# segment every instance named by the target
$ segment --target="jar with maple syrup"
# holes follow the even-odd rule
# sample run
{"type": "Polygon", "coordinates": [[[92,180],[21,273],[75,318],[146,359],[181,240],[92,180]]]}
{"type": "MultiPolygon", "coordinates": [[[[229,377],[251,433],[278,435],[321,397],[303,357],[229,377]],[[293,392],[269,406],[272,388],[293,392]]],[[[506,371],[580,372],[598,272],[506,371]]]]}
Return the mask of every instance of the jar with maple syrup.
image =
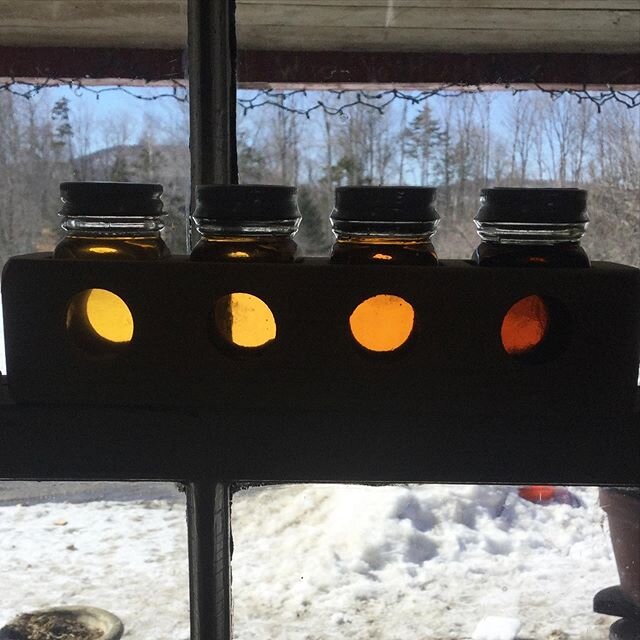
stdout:
{"type": "Polygon", "coordinates": [[[276,185],[206,185],[197,187],[197,206],[192,217],[200,237],[191,253],[191,259],[197,261],[291,262],[295,258],[297,247],[293,237],[299,225],[301,216],[298,210],[295,187],[276,185]]]}
{"type": "MultiPolygon", "coordinates": [[[[159,260],[169,257],[169,251],[161,235],[163,224],[162,184],[107,182],[64,182],[59,186],[63,205],[60,214],[65,235],[55,248],[53,256],[58,259],[111,261],[118,260],[159,260]]],[[[134,321],[131,311],[124,300],[114,292],[103,288],[90,288],[77,292],[68,304],[66,316],[66,328],[73,341],[86,352],[109,356],[119,353],[131,342],[134,332],[134,321]]]]}
{"type": "MultiPolygon", "coordinates": [[[[297,205],[295,187],[276,185],[205,185],[197,187],[197,206],[192,217],[200,238],[191,253],[191,260],[202,262],[252,263],[292,263],[296,256],[297,246],[294,239],[301,218],[297,205]]],[[[257,351],[276,340],[277,332],[277,321],[267,302],[251,290],[239,290],[224,294],[215,301],[213,313],[213,341],[223,348],[230,348],[235,353],[257,351]]]]}
{"type": "MultiPolygon", "coordinates": [[[[332,225],[336,238],[331,257],[333,263],[355,265],[408,265],[437,266],[438,259],[431,240],[437,228],[439,217],[434,205],[436,193],[435,188],[398,186],[380,187],[340,187],[336,189],[334,210],[331,215],[332,225]]],[[[367,352],[395,352],[406,344],[413,332],[415,315],[413,305],[393,291],[382,291],[363,300],[353,310],[349,318],[349,328],[356,343],[367,352]]]]}
{"type": "Polygon", "coordinates": [[[160,234],[164,226],[163,220],[162,185],[158,184],[114,182],[65,182],[60,184],[60,193],[63,204],[60,214],[65,235],[54,251],[54,258],[117,260],[138,260],[161,259],[169,256],[169,251],[160,234]]]}
{"type": "MultiPolygon", "coordinates": [[[[479,266],[496,267],[557,268],[589,268],[590,261],[580,242],[588,224],[587,191],[573,188],[490,188],[481,191],[481,206],[475,218],[475,223],[482,241],[473,254],[473,259],[479,266]]],[[[558,354],[569,341],[569,319],[560,301],[534,292],[514,302],[504,315],[500,334],[503,348],[507,354],[531,361],[544,361],[558,354]]]]}
{"type": "Polygon", "coordinates": [[[335,207],[331,215],[332,226],[336,239],[332,250],[331,261],[337,263],[361,264],[366,263],[437,265],[438,259],[431,240],[436,231],[439,217],[435,207],[436,188],[395,186],[381,187],[360,186],[356,187],[337,187],[335,194],[335,207]]]}
{"type": "Polygon", "coordinates": [[[476,263],[482,266],[573,267],[590,267],[590,261],[580,242],[588,224],[587,191],[573,188],[491,188],[481,190],[481,206],[474,220],[480,237],[482,241],[474,253],[473,258],[476,263]]]}

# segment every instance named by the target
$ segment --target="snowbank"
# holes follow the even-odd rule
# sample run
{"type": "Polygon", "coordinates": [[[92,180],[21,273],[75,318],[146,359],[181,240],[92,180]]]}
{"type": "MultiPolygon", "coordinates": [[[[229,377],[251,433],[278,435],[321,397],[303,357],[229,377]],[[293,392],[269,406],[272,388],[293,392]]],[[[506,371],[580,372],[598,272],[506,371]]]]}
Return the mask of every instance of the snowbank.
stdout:
{"type": "Polygon", "coordinates": [[[576,638],[605,640],[612,619],[592,613],[592,596],[601,588],[619,582],[595,489],[575,489],[582,507],[560,504],[542,506],[523,501],[511,487],[423,485],[381,487],[316,485],[252,488],[234,500],[234,599],[237,639],[271,638],[316,640],[334,638],[402,640],[436,638],[470,638],[480,620],[493,615],[520,621],[520,638],[545,639],[562,632],[576,638]]]}
{"type": "MultiPolygon", "coordinates": [[[[506,633],[520,625],[519,638],[535,640],[606,640],[611,618],[591,613],[592,597],[600,588],[618,583],[607,531],[594,489],[574,489],[581,505],[534,505],[519,498],[514,488],[430,485],[384,486],[293,485],[253,488],[236,494],[233,506],[234,552],[233,573],[236,640],[317,640],[350,639],[411,640],[470,639],[475,633],[506,633]]],[[[0,623],[23,611],[55,604],[91,604],[115,612],[126,623],[126,640],[187,640],[189,631],[186,531],[183,502],[149,501],[0,507],[0,623]]]]}

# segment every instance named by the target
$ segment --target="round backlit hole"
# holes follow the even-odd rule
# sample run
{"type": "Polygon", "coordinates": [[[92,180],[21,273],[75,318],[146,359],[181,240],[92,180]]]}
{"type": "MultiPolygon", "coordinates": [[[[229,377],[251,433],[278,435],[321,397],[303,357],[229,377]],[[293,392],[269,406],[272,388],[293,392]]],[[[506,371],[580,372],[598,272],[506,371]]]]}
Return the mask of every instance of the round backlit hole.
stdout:
{"type": "Polygon", "coordinates": [[[502,345],[507,354],[524,362],[535,363],[549,362],[559,356],[568,346],[571,340],[573,322],[569,311],[561,301],[551,297],[536,295],[529,295],[519,300],[512,305],[503,318],[500,333],[502,345]]]}
{"type": "Polygon", "coordinates": [[[501,339],[503,347],[509,355],[518,356],[532,353],[542,345],[548,334],[551,320],[549,306],[543,298],[537,295],[530,295],[519,300],[509,308],[503,319],[501,329],[501,339]]]}
{"type": "Polygon", "coordinates": [[[396,350],[406,342],[411,334],[414,324],[414,311],[413,306],[399,296],[384,294],[380,294],[365,300],[355,308],[349,319],[350,327],[354,339],[365,349],[376,352],[388,352],[396,350]]]}
{"type": "Polygon", "coordinates": [[[511,356],[521,356],[533,353],[543,344],[549,334],[551,319],[549,306],[542,296],[531,295],[517,301],[507,312],[502,320],[502,326],[500,330],[500,337],[504,350],[511,356]]]}
{"type": "Polygon", "coordinates": [[[96,288],[85,290],[75,295],[68,305],[66,317],[66,327],[76,343],[84,349],[98,353],[113,353],[115,349],[131,342],[134,330],[134,323],[132,315],[126,303],[117,295],[110,291],[103,289],[96,288]]]}
{"type": "Polygon", "coordinates": [[[220,336],[228,343],[238,347],[253,349],[264,346],[276,339],[276,321],[270,308],[261,298],[248,293],[237,292],[223,296],[216,301],[214,312],[215,325],[220,336]]]}

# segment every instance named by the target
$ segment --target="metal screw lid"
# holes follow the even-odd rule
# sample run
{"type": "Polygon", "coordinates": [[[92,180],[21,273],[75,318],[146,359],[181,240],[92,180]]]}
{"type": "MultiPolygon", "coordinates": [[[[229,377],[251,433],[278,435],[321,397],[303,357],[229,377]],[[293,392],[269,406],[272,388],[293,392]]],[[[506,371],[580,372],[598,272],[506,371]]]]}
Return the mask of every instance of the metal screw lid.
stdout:
{"type": "Polygon", "coordinates": [[[198,222],[214,221],[221,224],[230,224],[242,221],[262,222],[297,221],[301,216],[298,209],[296,195],[297,191],[295,187],[279,185],[203,185],[197,187],[197,206],[192,217],[198,222]]]}
{"type": "Polygon", "coordinates": [[[148,183],[108,182],[62,182],[60,186],[60,196],[63,204],[59,215],[70,217],[150,217],[163,215],[163,204],[161,198],[163,190],[162,184],[148,183]]]}
{"type": "Polygon", "coordinates": [[[574,188],[490,188],[481,190],[481,206],[475,218],[478,223],[561,224],[584,224],[588,222],[587,205],[587,191],[574,188]]]}
{"type": "Polygon", "coordinates": [[[366,222],[425,222],[432,223],[438,220],[439,216],[434,205],[437,189],[428,187],[386,186],[377,187],[363,186],[355,187],[338,187],[335,192],[335,207],[331,215],[332,220],[337,221],[366,222]]]}

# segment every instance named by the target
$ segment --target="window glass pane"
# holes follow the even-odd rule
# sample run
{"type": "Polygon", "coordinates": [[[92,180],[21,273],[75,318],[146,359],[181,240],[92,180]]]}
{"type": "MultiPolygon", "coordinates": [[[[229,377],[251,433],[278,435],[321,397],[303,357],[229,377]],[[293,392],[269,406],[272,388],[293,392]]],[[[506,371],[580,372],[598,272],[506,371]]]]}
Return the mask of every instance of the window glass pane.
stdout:
{"type": "Polygon", "coordinates": [[[44,88],[34,94],[32,85],[16,84],[13,92],[0,91],[0,191],[3,195],[3,232],[0,237],[0,261],[4,263],[10,255],[52,250],[60,236],[60,211],[59,183],[64,181],[107,180],[130,182],[160,182],[165,187],[164,206],[168,213],[167,239],[174,251],[184,252],[184,224],[185,204],[189,190],[188,115],[185,90],[171,87],[146,88],[142,87],[91,86],[84,88],[61,86],[44,88]]]}
{"type": "Polygon", "coordinates": [[[233,582],[235,638],[244,640],[263,638],[441,638],[499,637],[497,629],[513,629],[508,638],[554,639],[561,638],[605,638],[613,618],[592,612],[592,599],[598,590],[618,583],[606,518],[598,503],[597,488],[557,487],[537,503],[519,496],[537,494],[511,486],[438,485],[359,486],[327,485],[256,486],[236,493],[233,502],[233,582]]]}
{"type": "Polygon", "coordinates": [[[96,607],[113,613],[124,623],[126,638],[145,640],[152,638],[171,638],[185,640],[189,637],[189,603],[187,539],[184,496],[172,483],[38,482],[0,482],[0,627],[20,614],[51,607],[79,605],[96,607]]]}
{"type": "MultiPolygon", "coordinates": [[[[0,267],[12,255],[53,250],[61,237],[59,183],[64,181],[105,180],[132,182],[158,182],[164,186],[165,240],[173,254],[184,254],[186,245],[185,219],[189,196],[188,108],[185,89],[178,86],[144,87],[89,86],[84,88],[62,86],[42,88],[35,93],[33,85],[13,84],[12,91],[0,90],[0,191],[3,201],[0,240],[0,267]]],[[[6,372],[3,339],[0,345],[0,371],[6,372]]]]}
{"type": "Polygon", "coordinates": [[[617,261],[640,267],[640,121],[636,110],[616,101],[608,101],[599,112],[595,103],[569,95],[557,96],[537,90],[514,93],[507,91],[455,92],[444,89],[438,93],[384,89],[363,91],[278,91],[242,90],[239,95],[238,140],[240,181],[297,184],[303,220],[297,239],[304,255],[328,255],[332,240],[328,219],[336,186],[409,184],[438,187],[438,209],[442,220],[433,242],[440,258],[469,258],[479,240],[472,220],[479,206],[479,189],[492,186],[577,187],[588,189],[590,225],[583,243],[592,259],[617,261]]]}
{"type": "MultiPolygon", "coordinates": [[[[58,184],[63,181],[84,180],[109,180],[159,182],[165,186],[164,203],[167,216],[166,240],[174,253],[185,253],[185,204],[189,190],[188,123],[184,69],[187,17],[186,2],[126,2],[116,0],[80,4],[71,0],[39,1],[8,0],[3,12],[10,17],[0,25],[2,52],[0,62],[0,268],[11,255],[52,250],[60,236],[58,184]]],[[[0,370],[5,373],[4,342],[0,347],[0,370]]]]}

